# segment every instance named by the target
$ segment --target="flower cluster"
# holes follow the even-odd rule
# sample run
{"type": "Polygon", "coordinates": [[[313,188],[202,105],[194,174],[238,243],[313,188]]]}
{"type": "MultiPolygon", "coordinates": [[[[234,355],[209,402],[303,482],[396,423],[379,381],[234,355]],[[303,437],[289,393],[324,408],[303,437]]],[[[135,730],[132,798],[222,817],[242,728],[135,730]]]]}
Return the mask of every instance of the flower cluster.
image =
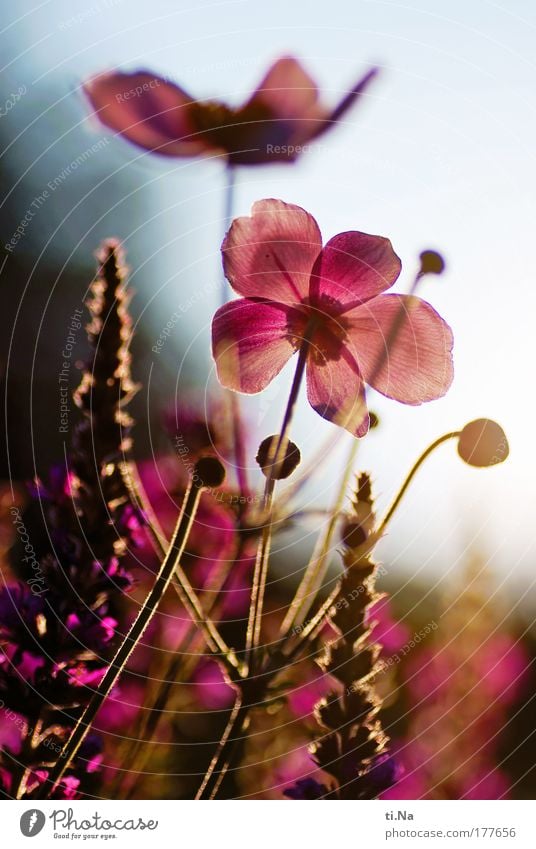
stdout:
{"type": "MultiPolygon", "coordinates": [[[[335,779],[335,786],[327,787],[316,782],[316,798],[361,799],[375,798],[395,782],[396,764],[386,751],[387,739],[377,715],[380,705],[373,683],[382,666],[378,662],[381,647],[372,637],[374,622],[369,621],[368,610],[380,599],[375,589],[375,564],[370,555],[375,542],[373,502],[369,475],[360,474],[353,504],[353,513],[343,529],[343,559],[345,570],[327,616],[338,636],[329,643],[319,662],[322,668],[338,686],[317,704],[316,711],[322,734],[314,743],[313,754],[316,764],[335,779]]],[[[284,792],[291,798],[315,798],[312,778],[298,783],[284,792]]]]}
{"type": "MultiPolygon", "coordinates": [[[[46,537],[36,521],[28,531],[39,544],[39,563],[42,580],[38,593],[28,577],[25,559],[15,548],[13,568],[20,582],[5,586],[0,594],[0,695],[4,709],[10,710],[17,733],[3,750],[0,771],[4,793],[15,797],[30,796],[46,777],[82,707],[90,697],[93,684],[102,676],[116,631],[115,602],[130,587],[132,579],[123,562],[132,532],[140,523],[130,503],[120,470],[128,445],[131,420],[124,408],[135,390],[130,378],[128,346],[130,331],[122,256],[116,243],[107,242],[99,253],[100,269],[88,304],[91,320],[88,331],[93,357],[87,364],[75,399],[84,414],[73,435],[72,448],[66,467],[53,470],[48,483],[37,482],[33,495],[41,502],[46,520],[46,537]]],[[[70,799],[80,786],[86,787],[99,764],[100,742],[90,736],[80,756],[55,792],[70,799]]]]}

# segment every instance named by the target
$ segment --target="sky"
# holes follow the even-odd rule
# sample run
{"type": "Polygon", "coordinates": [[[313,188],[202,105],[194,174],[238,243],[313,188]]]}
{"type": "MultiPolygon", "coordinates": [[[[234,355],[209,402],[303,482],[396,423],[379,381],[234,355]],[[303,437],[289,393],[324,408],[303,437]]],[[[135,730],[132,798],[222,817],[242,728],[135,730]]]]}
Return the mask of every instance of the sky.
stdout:
{"type": "MultiPolygon", "coordinates": [[[[373,63],[382,71],[366,98],[293,167],[275,166],[240,171],[234,213],[245,215],[254,199],[274,196],[303,206],[317,218],[326,239],[343,230],[354,229],[389,236],[404,265],[397,291],[410,287],[421,249],[436,248],[446,257],[447,271],[441,278],[426,279],[420,293],[450,322],[455,334],[455,383],[445,399],[415,409],[372,396],[369,403],[381,416],[381,427],[359,445],[359,465],[372,471],[380,509],[386,508],[415,457],[437,436],[482,415],[497,419],[507,431],[512,454],[505,465],[484,471],[464,467],[451,443],[443,446],[422,469],[379,550],[393,569],[441,578],[458,568],[468,549],[478,548],[511,590],[531,593],[536,554],[533,531],[536,496],[533,382],[536,293],[534,283],[535,158],[536,8],[529,0],[401,3],[375,0],[332,0],[328,3],[248,0],[221,2],[117,0],[31,3],[21,0],[3,12],[5,77],[12,87],[26,85],[29,97],[42,98],[43,112],[55,116],[70,108],[73,124],[81,122],[88,146],[108,135],[87,118],[79,87],[84,77],[113,67],[149,69],[172,78],[197,97],[217,97],[237,104],[253,89],[271,61],[283,54],[295,54],[317,80],[327,103],[334,102],[373,63]],[[52,105],[42,95],[52,83],[62,94],[52,105]]],[[[113,138],[102,153],[128,174],[157,236],[150,259],[158,259],[158,285],[136,264],[137,297],[144,305],[139,314],[157,334],[172,312],[202,286],[204,294],[189,308],[176,333],[190,344],[186,355],[212,369],[207,352],[211,317],[217,305],[218,252],[223,224],[223,170],[220,162],[178,160],[174,163],[146,155],[113,138]]],[[[315,415],[302,398],[293,436],[307,458],[331,433],[338,446],[310,495],[311,506],[328,503],[350,440],[315,415]]],[[[247,399],[244,406],[264,434],[276,430],[292,374],[287,368],[263,398],[247,399]]],[[[168,370],[178,337],[170,337],[166,354],[168,370]]],[[[23,148],[34,130],[23,127],[17,144],[23,148]]],[[[124,234],[125,242],[135,244],[137,232],[124,234]]]]}

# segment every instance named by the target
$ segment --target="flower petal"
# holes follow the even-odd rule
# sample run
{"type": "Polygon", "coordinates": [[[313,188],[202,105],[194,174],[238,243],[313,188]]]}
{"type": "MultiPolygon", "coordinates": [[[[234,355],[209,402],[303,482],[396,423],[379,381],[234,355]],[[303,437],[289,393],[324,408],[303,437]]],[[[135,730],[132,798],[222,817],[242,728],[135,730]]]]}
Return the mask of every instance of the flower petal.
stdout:
{"type": "Polygon", "coordinates": [[[315,265],[311,279],[310,297],[313,301],[325,299],[337,302],[343,312],[369,300],[392,286],[400,274],[401,264],[399,257],[394,252],[390,241],[385,238],[355,231],[341,233],[330,239],[323,249],[315,265]]]}
{"type": "Polygon", "coordinates": [[[275,117],[285,119],[296,119],[314,117],[325,117],[325,112],[318,104],[318,90],[315,82],[307,73],[296,59],[290,56],[284,56],[277,60],[268,71],[250,99],[249,104],[260,102],[264,105],[268,106],[275,117]]]}
{"type": "Polygon", "coordinates": [[[236,391],[252,394],[262,391],[280,371],[296,349],[292,334],[292,310],[282,304],[239,299],[222,306],[214,316],[212,328],[213,353],[220,382],[223,386],[236,391]]]}
{"type": "Polygon", "coordinates": [[[349,334],[352,344],[352,353],[357,358],[366,383],[372,386],[385,396],[410,405],[416,405],[444,396],[453,379],[452,349],[453,338],[451,329],[431,305],[416,296],[402,295],[383,295],[355,309],[346,315],[351,323],[349,334]]]}
{"type": "Polygon", "coordinates": [[[357,363],[346,348],[342,348],[339,359],[326,358],[314,350],[309,356],[307,366],[307,393],[310,404],[320,416],[343,427],[355,436],[362,437],[369,431],[369,418],[366,401],[364,383],[357,363]]]}
{"type": "Polygon", "coordinates": [[[252,208],[252,216],[235,219],[223,242],[222,248],[224,272],[235,291],[244,296],[264,298],[291,305],[298,303],[307,296],[311,270],[322,246],[320,231],[314,218],[302,208],[279,200],[267,199],[256,202],[252,208]]]}
{"type": "Polygon", "coordinates": [[[343,116],[352,106],[356,100],[360,98],[365,91],[369,84],[378,74],[378,68],[373,67],[367,72],[341,100],[335,107],[329,116],[325,126],[328,127],[332,124],[340,120],[343,116]]]}
{"type": "Polygon", "coordinates": [[[122,135],[131,142],[147,150],[170,156],[188,156],[198,154],[206,150],[209,144],[200,137],[195,135],[195,128],[191,125],[188,113],[192,98],[180,88],[149,72],[141,71],[131,73],[113,72],[101,74],[84,83],[84,90],[100,120],[108,127],[122,135]]]}

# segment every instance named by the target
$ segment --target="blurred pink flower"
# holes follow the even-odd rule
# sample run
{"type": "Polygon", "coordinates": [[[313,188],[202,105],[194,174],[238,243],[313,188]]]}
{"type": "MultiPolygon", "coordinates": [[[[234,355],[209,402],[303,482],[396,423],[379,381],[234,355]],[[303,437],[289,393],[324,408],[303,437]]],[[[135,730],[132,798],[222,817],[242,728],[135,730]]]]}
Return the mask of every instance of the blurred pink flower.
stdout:
{"type": "Polygon", "coordinates": [[[372,624],[371,640],[379,643],[382,648],[382,655],[388,656],[398,651],[406,645],[410,639],[410,631],[407,626],[393,618],[391,611],[390,601],[388,597],[384,597],[370,606],[367,611],[367,620],[368,624],[372,624]]]}
{"type": "Polygon", "coordinates": [[[529,659],[520,641],[515,641],[508,633],[497,633],[478,648],[478,663],[481,673],[482,686],[487,689],[492,697],[498,697],[507,705],[516,699],[526,682],[529,666],[529,659]]]}
{"type": "Polygon", "coordinates": [[[127,73],[116,71],[101,74],[85,82],[84,89],[93,109],[104,124],[141,148],[167,156],[184,157],[204,155],[221,156],[233,165],[253,165],[271,162],[294,161],[306,145],[336,124],[364,91],[377,72],[373,68],[331,109],[320,104],[316,84],[295,59],[288,56],[276,60],[247,102],[236,109],[218,101],[196,101],[180,87],[146,71],[127,73]]]}
{"type": "Polygon", "coordinates": [[[299,684],[294,687],[288,692],[287,697],[288,705],[292,713],[298,717],[305,718],[314,712],[315,705],[319,703],[333,688],[333,680],[327,674],[318,674],[305,683],[299,684]]]}
{"type": "Polygon", "coordinates": [[[224,272],[240,298],[218,309],[213,321],[213,353],[220,381],[227,388],[250,394],[262,391],[303,344],[310,345],[307,355],[307,394],[312,407],[321,416],[346,428],[355,436],[365,436],[369,423],[364,386],[366,382],[386,396],[412,406],[444,396],[452,380],[452,330],[427,302],[413,295],[381,294],[395,283],[402,266],[388,239],[355,231],[339,233],[324,246],[316,220],[302,208],[272,198],[254,203],[251,217],[237,218],[233,223],[222,245],[224,272]],[[398,325],[395,339],[389,340],[394,324],[398,325]]]}
{"type": "Polygon", "coordinates": [[[146,694],[146,682],[141,678],[139,683],[135,681],[124,681],[114,689],[99,712],[99,729],[104,729],[108,732],[123,732],[128,728],[132,726],[144,701],[146,694]]]}
{"type": "Polygon", "coordinates": [[[466,779],[466,784],[460,789],[462,790],[460,798],[471,800],[492,800],[504,798],[509,798],[511,786],[509,778],[499,769],[493,768],[488,772],[485,772],[466,779]]]}
{"type": "Polygon", "coordinates": [[[192,677],[197,700],[203,707],[215,710],[226,708],[234,703],[236,695],[233,689],[225,679],[221,669],[218,663],[212,660],[201,661],[196,668],[192,677]]]}
{"type": "MultiPolygon", "coordinates": [[[[216,501],[212,494],[205,493],[202,497],[189,537],[187,549],[184,556],[184,565],[190,569],[195,566],[197,583],[196,590],[204,581],[214,566],[232,557],[236,542],[234,517],[226,506],[216,501]]],[[[164,530],[170,536],[179,515],[187,478],[183,481],[179,462],[173,458],[160,457],[153,461],[144,461],[139,466],[140,476],[150,502],[164,530]]],[[[148,556],[152,558],[152,550],[147,540],[143,547],[148,556]]]]}

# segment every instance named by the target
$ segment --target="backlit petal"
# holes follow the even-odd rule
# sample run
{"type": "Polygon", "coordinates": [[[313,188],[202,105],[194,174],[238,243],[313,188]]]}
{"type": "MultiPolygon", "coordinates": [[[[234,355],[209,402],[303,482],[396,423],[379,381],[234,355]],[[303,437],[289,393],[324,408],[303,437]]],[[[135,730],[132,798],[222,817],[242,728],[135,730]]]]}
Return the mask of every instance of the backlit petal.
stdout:
{"type": "Polygon", "coordinates": [[[342,347],[340,357],[336,359],[326,358],[314,351],[309,356],[307,364],[307,393],[310,404],[320,416],[344,428],[357,437],[365,436],[369,427],[369,419],[365,395],[364,384],[357,363],[346,349],[342,347]]]}
{"type": "Polygon", "coordinates": [[[132,73],[112,72],[99,75],[84,83],[84,90],[100,121],[133,143],[147,150],[170,156],[188,156],[198,154],[207,149],[207,142],[197,135],[189,120],[188,109],[193,99],[180,88],[149,72],[141,71],[132,73]]]}
{"type": "Polygon", "coordinates": [[[290,56],[285,56],[277,60],[268,71],[254,93],[250,102],[261,102],[269,107],[275,117],[286,119],[313,117],[324,115],[325,110],[321,110],[318,104],[318,90],[316,84],[296,59],[290,56]]]}
{"type": "Polygon", "coordinates": [[[350,309],[374,297],[392,286],[400,274],[401,266],[400,260],[393,250],[391,243],[388,239],[355,231],[339,233],[326,244],[316,262],[311,279],[311,298],[320,302],[324,299],[339,304],[342,311],[350,309]]]}
{"type": "Polygon", "coordinates": [[[315,219],[300,207],[279,200],[268,199],[255,202],[251,216],[235,219],[222,244],[224,271],[234,290],[240,294],[249,297],[258,297],[292,305],[298,303],[307,296],[311,269],[321,249],[321,235],[315,219]]]}
{"type": "Polygon", "coordinates": [[[351,325],[349,332],[352,353],[357,359],[365,381],[386,396],[407,404],[416,405],[444,396],[453,380],[453,369],[452,356],[453,338],[451,328],[427,302],[415,296],[399,295],[383,295],[345,314],[351,325]]]}
{"type": "Polygon", "coordinates": [[[213,354],[220,383],[230,389],[252,395],[263,390],[280,371],[296,349],[292,334],[292,310],[282,304],[239,299],[223,306],[215,314],[212,327],[213,354]]]}

